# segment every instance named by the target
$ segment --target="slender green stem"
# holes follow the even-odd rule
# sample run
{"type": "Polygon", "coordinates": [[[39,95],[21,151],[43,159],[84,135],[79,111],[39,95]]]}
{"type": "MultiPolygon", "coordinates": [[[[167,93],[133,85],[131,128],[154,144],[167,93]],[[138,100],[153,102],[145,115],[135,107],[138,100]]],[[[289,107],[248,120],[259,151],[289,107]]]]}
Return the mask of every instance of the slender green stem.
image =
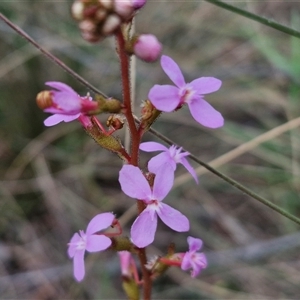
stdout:
{"type": "MultiPolygon", "coordinates": [[[[300,225],[300,219],[286,211],[270,201],[254,192],[244,186],[233,179],[218,171],[209,165],[199,159],[195,156],[191,154],[188,156],[197,163],[216,175],[236,188],[251,197],[255,199],[282,215],[294,222],[300,225]]],[[[176,145],[173,141],[151,128],[150,127],[150,132],[165,142],[170,145],[176,145]]],[[[187,151],[188,150],[182,149],[183,151],[187,151]]]]}
{"type": "Polygon", "coordinates": [[[239,8],[229,4],[223,2],[218,0],[205,0],[205,1],[230,11],[238,14],[267,26],[282,32],[295,37],[300,38],[300,31],[291,28],[274,21],[258,15],[239,8]]]}
{"type": "Polygon", "coordinates": [[[1,19],[21,36],[24,38],[36,48],[44,54],[45,56],[56,64],[84,85],[86,86],[92,91],[101,95],[106,98],[108,98],[108,96],[103,93],[78,74],[50,52],[44,48],[36,41],[18,26],[12,22],[1,13],[0,14],[0,19],[1,19]]]}

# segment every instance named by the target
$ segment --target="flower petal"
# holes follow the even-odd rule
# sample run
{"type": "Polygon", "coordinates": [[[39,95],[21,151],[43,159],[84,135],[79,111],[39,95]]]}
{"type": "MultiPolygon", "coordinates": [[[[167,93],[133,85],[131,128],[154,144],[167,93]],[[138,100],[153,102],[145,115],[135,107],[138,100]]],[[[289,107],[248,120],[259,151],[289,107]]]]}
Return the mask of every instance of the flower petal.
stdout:
{"type": "Polygon", "coordinates": [[[155,156],[149,160],[148,165],[148,170],[151,172],[156,174],[157,173],[159,168],[164,164],[170,164],[172,167],[174,172],[176,169],[176,164],[174,160],[170,158],[170,156],[168,153],[164,152],[155,156]]]}
{"type": "Polygon", "coordinates": [[[106,250],[111,244],[112,243],[110,239],[107,237],[103,235],[92,235],[87,237],[86,246],[86,250],[89,252],[96,252],[106,250]]]}
{"type": "Polygon", "coordinates": [[[71,258],[73,258],[76,252],[76,248],[75,244],[81,239],[80,235],[77,233],[75,233],[71,239],[69,244],[68,245],[68,256],[71,258]]]}
{"type": "Polygon", "coordinates": [[[65,92],[74,93],[76,96],[76,92],[69,86],[61,82],[51,81],[47,81],[49,82],[45,82],[45,85],[49,86],[60,91],[65,92]]]}
{"type": "Polygon", "coordinates": [[[163,222],[169,227],[174,230],[178,232],[184,232],[189,230],[189,221],[186,216],[185,217],[182,213],[166,204],[162,203],[161,204],[161,209],[157,211],[157,213],[163,222]]]}
{"type": "Polygon", "coordinates": [[[165,55],[164,54],[161,58],[161,65],[164,71],[176,86],[181,87],[182,87],[185,85],[185,81],[182,73],[179,67],[175,61],[169,57],[165,55]]]}
{"type": "Polygon", "coordinates": [[[222,81],[216,78],[212,77],[202,77],[197,79],[196,79],[189,83],[190,86],[201,95],[206,94],[208,94],[216,91],[219,90],[222,84],[222,81]]]}
{"type": "Polygon", "coordinates": [[[139,149],[146,152],[161,151],[167,151],[168,149],[168,148],[161,144],[156,142],[143,142],[145,143],[141,143],[139,149]]]}
{"type": "Polygon", "coordinates": [[[192,268],[190,253],[188,252],[186,252],[182,260],[181,267],[182,271],[183,269],[184,271],[189,269],[192,268]]]}
{"type": "Polygon", "coordinates": [[[85,274],[84,257],[84,255],[85,251],[83,250],[79,250],[81,251],[77,251],[73,259],[73,272],[74,276],[77,281],[81,281],[84,278],[85,274]]]}
{"type": "Polygon", "coordinates": [[[97,215],[89,222],[86,232],[87,235],[91,235],[97,232],[107,228],[111,225],[115,217],[112,213],[102,213],[97,215]]]}
{"type": "Polygon", "coordinates": [[[170,112],[176,109],[180,103],[180,99],[179,90],[178,88],[170,85],[154,85],[149,92],[148,97],[151,102],[156,108],[157,109],[164,112],[170,112]]]}
{"type": "Polygon", "coordinates": [[[55,114],[53,115],[44,120],[44,125],[48,127],[53,126],[61,122],[68,122],[72,121],[76,119],[80,116],[80,113],[75,115],[71,115],[55,114]]]}
{"type": "Polygon", "coordinates": [[[172,166],[168,163],[164,163],[166,164],[161,165],[159,169],[155,172],[155,177],[153,187],[153,198],[160,201],[164,199],[171,189],[173,185],[174,181],[174,170],[172,166]]]}
{"type": "Polygon", "coordinates": [[[151,218],[151,211],[146,208],[137,218],[133,224],[131,228],[131,237],[132,241],[137,247],[142,248],[146,247],[147,246],[153,242],[157,226],[157,216],[155,213],[151,218]]]}
{"type": "Polygon", "coordinates": [[[148,182],[147,181],[139,168],[131,165],[124,165],[120,171],[119,174],[119,180],[121,187],[122,190],[127,196],[141,200],[151,200],[151,196],[152,194],[151,189],[148,182]]]}
{"type": "Polygon", "coordinates": [[[181,157],[180,162],[187,170],[193,177],[195,180],[198,185],[198,178],[196,173],[193,167],[189,164],[188,160],[184,157],[181,157]]]}
{"type": "Polygon", "coordinates": [[[203,243],[201,239],[191,237],[190,235],[187,239],[189,246],[189,251],[197,251],[201,249],[203,243]]]}
{"type": "Polygon", "coordinates": [[[197,98],[199,99],[194,99],[188,102],[188,105],[191,113],[194,119],[198,122],[204,126],[211,128],[215,128],[222,127],[224,124],[224,120],[221,114],[216,110],[207,102],[203,99],[201,98],[197,98]]]}

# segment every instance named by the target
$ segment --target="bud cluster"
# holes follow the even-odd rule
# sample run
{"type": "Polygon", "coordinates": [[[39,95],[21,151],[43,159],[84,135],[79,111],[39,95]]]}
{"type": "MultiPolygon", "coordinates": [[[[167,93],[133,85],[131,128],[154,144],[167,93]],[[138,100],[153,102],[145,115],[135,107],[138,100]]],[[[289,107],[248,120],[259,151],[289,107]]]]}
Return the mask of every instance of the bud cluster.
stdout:
{"type": "Polygon", "coordinates": [[[139,5],[135,4],[135,1],[129,0],[76,0],[72,6],[72,14],[75,19],[79,21],[79,26],[82,35],[84,39],[90,42],[97,42],[106,37],[107,36],[111,35],[117,31],[123,23],[128,22],[133,16],[136,9],[140,7],[139,5]]]}

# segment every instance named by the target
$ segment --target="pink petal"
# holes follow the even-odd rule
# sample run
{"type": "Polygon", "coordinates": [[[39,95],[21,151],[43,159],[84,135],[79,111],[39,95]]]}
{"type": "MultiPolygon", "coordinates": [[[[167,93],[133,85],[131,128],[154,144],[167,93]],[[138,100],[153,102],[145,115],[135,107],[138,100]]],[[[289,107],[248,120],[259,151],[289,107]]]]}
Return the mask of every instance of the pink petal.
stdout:
{"type": "Polygon", "coordinates": [[[119,183],[120,181],[122,191],[128,196],[134,198],[141,200],[151,200],[151,196],[152,194],[151,189],[148,182],[147,181],[139,168],[131,165],[124,165],[120,171],[119,174],[119,183]]]}
{"type": "Polygon", "coordinates": [[[71,258],[73,258],[76,252],[76,248],[75,243],[79,241],[81,238],[79,234],[77,233],[75,233],[71,239],[68,247],[68,256],[71,258]]]}
{"type": "Polygon", "coordinates": [[[222,127],[224,124],[224,120],[221,114],[216,110],[207,102],[203,99],[202,98],[198,98],[190,101],[188,103],[189,108],[191,113],[195,120],[204,126],[211,128],[215,128],[222,127]]]}
{"type": "Polygon", "coordinates": [[[75,115],[71,115],[55,114],[53,115],[44,120],[44,125],[48,127],[53,126],[61,122],[68,122],[72,121],[76,119],[80,116],[80,113],[75,115]]]}
{"type": "Polygon", "coordinates": [[[182,271],[183,269],[184,271],[189,269],[192,268],[190,253],[188,252],[186,252],[182,260],[181,267],[182,271]]]}
{"type": "Polygon", "coordinates": [[[64,92],[54,92],[54,95],[53,100],[59,107],[61,109],[67,113],[70,114],[76,114],[81,112],[81,100],[78,95],[74,93],[64,92]]]}
{"type": "Polygon", "coordinates": [[[153,173],[157,173],[159,168],[164,164],[167,163],[171,165],[174,172],[176,168],[176,164],[173,159],[171,159],[168,153],[164,152],[163,152],[150,159],[148,163],[148,170],[153,173]]]}
{"type": "Polygon", "coordinates": [[[110,239],[107,237],[103,235],[92,235],[87,237],[86,246],[86,250],[89,252],[96,252],[106,250],[111,244],[112,243],[110,239]]]}
{"type": "Polygon", "coordinates": [[[194,238],[190,236],[187,239],[189,246],[189,251],[197,251],[201,249],[203,243],[201,239],[194,238]]]}
{"type": "Polygon", "coordinates": [[[146,208],[138,217],[133,224],[131,228],[131,237],[132,241],[137,247],[142,248],[146,247],[154,241],[154,238],[157,226],[157,215],[153,213],[153,217],[151,217],[152,213],[146,208]]]}
{"type": "Polygon", "coordinates": [[[76,96],[76,92],[69,86],[61,82],[51,81],[47,81],[49,82],[45,82],[45,84],[53,88],[63,92],[75,93],[76,96]]]}
{"type": "Polygon", "coordinates": [[[188,160],[184,157],[183,156],[180,160],[181,163],[193,177],[195,180],[198,185],[198,178],[196,173],[193,167],[189,164],[188,160]]]}
{"type": "Polygon", "coordinates": [[[161,151],[167,151],[168,149],[168,148],[161,144],[156,142],[143,142],[145,143],[141,143],[139,149],[146,152],[161,151]]]}
{"type": "Polygon", "coordinates": [[[112,223],[115,217],[114,216],[112,213],[103,213],[95,216],[89,223],[87,227],[86,233],[87,235],[91,235],[104,229],[108,228],[112,223]]]}
{"type": "Polygon", "coordinates": [[[148,97],[151,102],[156,108],[157,109],[164,112],[170,112],[176,109],[180,103],[180,99],[179,90],[178,88],[170,85],[154,85],[149,92],[148,97]]]}
{"type": "Polygon", "coordinates": [[[222,81],[216,78],[212,77],[202,77],[197,79],[196,79],[189,83],[190,86],[201,95],[206,94],[208,94],[217,91],[221,86],[222,85],[222,81]]]}
{"type": "Polygon", "coordinates": [[[193,269],[191,273],[191,277],[194,278],[201,272],[201,270],[206,268],[207,267],[207,263],[206,256],[202,253],[198,253],[194,254],[192,259],[191,261],[192,269],[193,269]]]}
{"type": "Polygon", "coordinates": [[[174,181],[174,171],[173,167],[169,164],[165,163],[157,170],[155,174],[156,174],[154,181],[153,188],[153,198],[160,201],[164,199],[171,189],[173,185],[174,181]]]}
{"type": "Polygon", "coordinates": [[[185,85],[185,81],[182,73],[179,67],[175,61],[169,57],[165,55],[164,54],[161,58],[161,65],[164,71],[176,86],[181,87],[182,87],[185,85]]]}
{"type": "Polygon", "coordinates": [[[189,220],[182,213],[166,204],[162,203],[161,204],[161,209],[157,211],[157,213],[163,222],[169,227],[174,230],[178,232],[184,232],[189,230],[189,220]]]}
{"type": "Polygon", "coordinates": [[[130,276],[131,271],[130,270],[130,266],[132,262],[132,257],[130,252],[128,251],[119,251],[118,253],[120,260],[121,272],[123,276],[130,276]]]}
{"type": "Polygon", "coordinates": [[[81,251],[77,251],[73,259],[73,270],[74,276],[77,281],[81,281],[84,278],[85,274],[84,257],[84,256],[85,251],[83,250],[79,250],[81,251]]]}

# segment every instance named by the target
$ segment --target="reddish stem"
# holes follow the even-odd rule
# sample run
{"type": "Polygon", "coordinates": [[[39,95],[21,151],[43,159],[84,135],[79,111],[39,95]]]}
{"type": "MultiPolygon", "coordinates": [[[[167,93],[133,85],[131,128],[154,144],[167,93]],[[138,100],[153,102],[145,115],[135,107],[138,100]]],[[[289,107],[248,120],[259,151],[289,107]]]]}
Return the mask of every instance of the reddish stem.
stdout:
{"type": "Polygon", "coordinates": [[[130,69],[130,65],[129,58],[125,50],[125,40],[123,34],[121,30],[119,30],[116,35],[117,39],[118,47],[118,52],[120,60],[121,68],[121,72],[123,92],[123,104],[124,106],[123,111],[128,123],[129,128],[131,136],[131,164],[137,167],[138,163],[138,154],[140,141],[140,137],[137,130],[134,119],[131,106],[130,79],[130,75],[129,73],[130,69]]]}
{"type": "MultiPolygon", "coordinates": [[[[118,46],[118,52],[120,60],[121,69],[121,73],[123,93],[123,106],[124,104],[123,112],[127,120],[131,136],[131,156],[130,165],[138,166],[139,147],[140,143],[141,137],[135,124],[131,106],[130,79],[130,73],[129,75],[130,67],[129,58],[125,50],[125,40],[121,29],[116,33],[116,37],[118,46]]],[[[144,300],[150,300],[151,298],[152,283],[151,274],[146,267],[147,262],[147,258],[145,248],[138,249],[138,255],[141,267],[143,278],[143,288],[144,300]]],[[[143,201],[137,201],[138,211],[139,215],[144,209],[145,207],[143,201]]]]}

